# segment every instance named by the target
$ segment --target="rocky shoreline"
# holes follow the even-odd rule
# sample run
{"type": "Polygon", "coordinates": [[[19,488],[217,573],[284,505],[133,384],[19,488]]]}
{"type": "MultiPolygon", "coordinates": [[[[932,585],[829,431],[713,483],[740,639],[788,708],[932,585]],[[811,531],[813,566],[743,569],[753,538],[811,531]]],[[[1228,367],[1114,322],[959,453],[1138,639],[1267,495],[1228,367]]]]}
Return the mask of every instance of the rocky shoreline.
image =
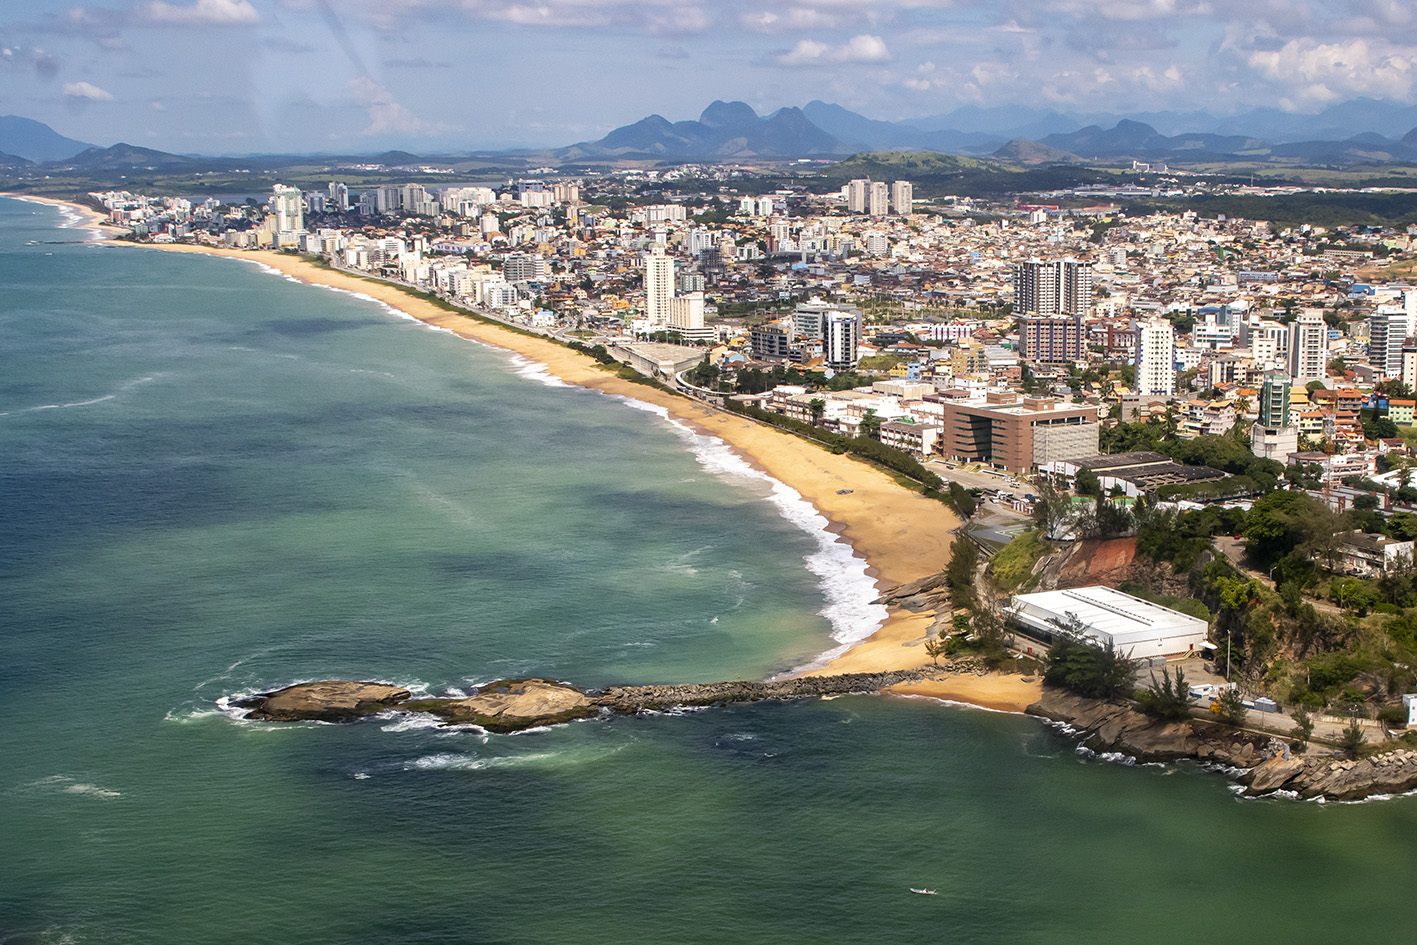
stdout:
{"type": "MultiPolygon", "coordinates": [[[[879,692],[934,676],[939,669],[923,668],[889,673],[854,673],[773,680],[612,687],[591,691],[540,678],[495,681],[468,698],[413,699],[408,689],[382,683],[333,680],[299,684],[241,701],[249,720],[349,722],[388,711],[423,712],[440,717],[448,724],[475,724],[495,733],[508,733],[608,714],[631,715],[644,711],[879,692]]],[[[1095,700],[1050,687],[1026,714],[1068,726],[1086,748],[1100,753],[1115,752],[1146,762],[1166,763],[1188,759],[1236,770],[1245,796],[1279,795],[1346,801],[1405,793],[1417,789],[1417,751],[1400,749],[1357,760],[1340,760],[1314,749],[1305,755],[1293,755],[1284,741],[1271,735],[1236,729],[1198,718],[1168,722],[1149,717],[1131,704],[1095,700]]]]}
{"type": "Polygon", "coordinates": [[[1168,722],[1154,719],[1128,704],[1111,703],[1074,695],[1061,689],[1047,688],[1043,699],[1028,708],[1028,714],[1066,725],[1078,731],[1081,745],[1096,752],[1117,752],[1144,762],[1168,762],[1189,759],[1243,770],[1237,778],[1246,797],[1282,794],[1299,798],[1351,801],[1372,797],[1402,794],[1417,788],[1417,751],[1400,749],[1357,760],[1342,760],[1314,750],[1305,755],[1292,754],[1284,741],[1271,735],[1240,730],[1199,719],[1168,722]]]}

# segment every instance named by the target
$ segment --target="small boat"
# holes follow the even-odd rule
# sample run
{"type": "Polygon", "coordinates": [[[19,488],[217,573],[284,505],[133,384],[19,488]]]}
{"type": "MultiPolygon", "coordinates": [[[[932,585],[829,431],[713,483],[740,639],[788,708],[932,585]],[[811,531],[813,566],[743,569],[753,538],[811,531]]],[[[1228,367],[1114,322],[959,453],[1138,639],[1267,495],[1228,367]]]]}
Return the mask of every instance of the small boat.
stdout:
{"type": "Polygon", "coordinates": [[[921,888],[914,888],[910,888],[910,892],[914,894],[925,895],[936,895],[938,890],[933,890],[921,888]]]}

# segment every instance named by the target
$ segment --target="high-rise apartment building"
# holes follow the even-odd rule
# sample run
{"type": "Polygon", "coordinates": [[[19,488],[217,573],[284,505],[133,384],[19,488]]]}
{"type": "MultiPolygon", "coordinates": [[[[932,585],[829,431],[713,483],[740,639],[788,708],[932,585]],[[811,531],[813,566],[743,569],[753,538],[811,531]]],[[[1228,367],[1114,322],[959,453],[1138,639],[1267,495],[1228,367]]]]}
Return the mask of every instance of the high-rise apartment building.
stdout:
{"type": "Polygon", "coordinates": [[[1250,429],[1251,449],[1256,456],[1287,463],[1289,455],[1298,450],[1298,428],[1290,423],[1290,400],[1291,380],[1288,375],[1278,372],[1266,374],[1260,393],[1257,422],[1250,429]]]}
{"type": "Polygon", "coordinates": [[[1326,376],[1328,328],[1321,311],[1316,309],[1306,309],[1290,327],[1289,372],[1294,384],[1303,385],[1315,380],[1322,381],[1326,376]]]}
{"type": "Polygon", "coordinates": [[[705,326],[704,320],[705,297],[703,291],[694,291],[682,296],[671,299],[668,326],[671,331],[678,332],[684,341],[711,341],[715,333],[713,329],[705,326]]]}
{"type": "Polygon", "coordinates": [[[656,326],[669,324],[670,306],[675,294],[673,259],[665,254],[662,247],[656,246],[644,258],[645,271],[644,276],[645,303],[644,312],[647,322],[656,326]]]}
{"type": "Polygon", "coordinates": [[[885,217],[890,213],[889,198],[889,186],[884,182],[870,182],[868,192],[868,210],[870,215],[874,217],[885,217]]]}
{"type": "Polygon", "coordinates": [[[891,186],[891,201],[894,212],[899,215],[910,215],[913,211],[913,184],[909,181],[895,181],[891,186]]]}
{"type": "Polygon", "coordinates": [[[293,234],[304,230],[303,218],[304,208],[303,194],[299,188],[280,184],[275,184],[270,204],[275,220],[275,230],[278,234],[285,233],[293,234]]]}
{"type": "Polygon", "coordinates": [[[827,313],[823,326],[823,352],[826,366],[834,370],[849,370],[855,367],[859,358],[859,346],[861,338],[861,314],[854,311],[837,310],[827,313]]]}
{"type": "Polygon", "coordinates": [[[1137,325],[1136,372],[1136,389],[1139,394],[1171,396],[1175,391],[1175,330],[1171,323],[1161,317],[1154,317],[1137,325]]]}
{"type": "Polygon", "coordinates": [[[1266,374],[1260,393],[1260,402],[1258,406],[1258,422],[1261,426],[1277,428],[1289,426],[1290,410],[1291,382],[1287,375],[1279,373],[1266,374]]]}
{"type": "Polygon", "coordinates": [[[342,212],[350,207],[348,189],[346,183],[331,181],[328,186],[329,205],[333,212],[342,212]]]}
{"type": "Polygon", "coordinates": [[[1030,259],[1013,268],[1015,312],[1019,314],[1088,316],[1091,310],[1093,291],[1092,264],[1071,259],[1048,261],[1030,259]]]}
{"type": "Polygon", "coordinates": [[[1032,361],[1059,363],[1081,360],[1084,356],[1085,338],[1081,319],[1074,317],[1047,317],[1025,316],[1019,320],[1020,357],[1032,361]]]}
{"type": "Polygon", "coordinates": [[[865,213],[868,208],[868,196],[870,181],[865,179],[856,179],[848,182],[846,189],[848,209],[850,213],[865,213]]]}
{"type": "Polygon", "coordinates": [[[1402,370],[1402,352],[1408,329],[1408,319],[1405,314],[1381,312],[1369,316],[1369,340],[1367,348],[1369,362],[1375,372],[1389,378],[1400,377],[1402,370]]]}

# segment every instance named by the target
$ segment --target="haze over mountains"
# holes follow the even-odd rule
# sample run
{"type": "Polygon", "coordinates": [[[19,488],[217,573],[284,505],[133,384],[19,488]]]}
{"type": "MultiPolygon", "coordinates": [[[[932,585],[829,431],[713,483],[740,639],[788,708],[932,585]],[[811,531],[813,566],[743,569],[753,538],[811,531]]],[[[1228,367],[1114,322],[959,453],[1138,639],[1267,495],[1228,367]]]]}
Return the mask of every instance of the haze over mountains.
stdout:
{"type": "MultiPolygon", "coordinates": [[[[1333,106],[1318,115],[1297,115],[1261,108],[1236,116],[1218,117],[1202,112],[1161,112],[1142,115],[1070,114],[1021,106],[963,107],[945,114],[895,122],[872,119],[834,104],[817,101],[760,115],[746,103],[715,101],[695,120],[672,122],[656,114],[616,129],[599,139],[548,151],[503,152],[572,162],[625,158],[701,159],[839,157],[865,151],[904,150],[936,151],[1026,164],[1143,161],[1276,161],[1293,164],[1340,164],[1417,162],[1417,107],[1360,99],[1333,106]]],[[[133,167],[171,169],[214,161],[121,144],[102,149],[58,134],[42,123],[15,116],[0,117],[0,167],[18,171],[37,164],[62,169],[104,171],[133,167]]],[[[398,152],[401,163],[420,160],[415,155],[398,152]]]]}

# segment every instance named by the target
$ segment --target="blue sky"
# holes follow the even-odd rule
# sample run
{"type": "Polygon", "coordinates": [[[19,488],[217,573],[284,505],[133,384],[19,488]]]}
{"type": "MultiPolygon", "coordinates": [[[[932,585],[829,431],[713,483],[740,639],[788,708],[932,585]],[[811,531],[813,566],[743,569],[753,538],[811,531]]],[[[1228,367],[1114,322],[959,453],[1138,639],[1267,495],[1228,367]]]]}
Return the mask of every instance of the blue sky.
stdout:
{"type": "Polygon", "coordinates": [[[70,136],[105,145],[121,140],[172,151],[229,154],[276,151],[370,151],[393,146],[425,151],[573,143],[656,112],[672,120],[695,117],[712,99],[745,100],[761,112],[821,98],[877,118],[896,119],[944,113],[962,105],[1028,105],[1087,111],[1209,110],[1223,115],[1265,105],[1305,114],[1359,96],[1411,104],[1417,94],[1417,3],[1412,0],[939,0],[813,0],[770,6],[744,0],[146,0],[78,4],[64,0],[25,0],[0,15],[0,111],[36,118],[70,136]]]}

